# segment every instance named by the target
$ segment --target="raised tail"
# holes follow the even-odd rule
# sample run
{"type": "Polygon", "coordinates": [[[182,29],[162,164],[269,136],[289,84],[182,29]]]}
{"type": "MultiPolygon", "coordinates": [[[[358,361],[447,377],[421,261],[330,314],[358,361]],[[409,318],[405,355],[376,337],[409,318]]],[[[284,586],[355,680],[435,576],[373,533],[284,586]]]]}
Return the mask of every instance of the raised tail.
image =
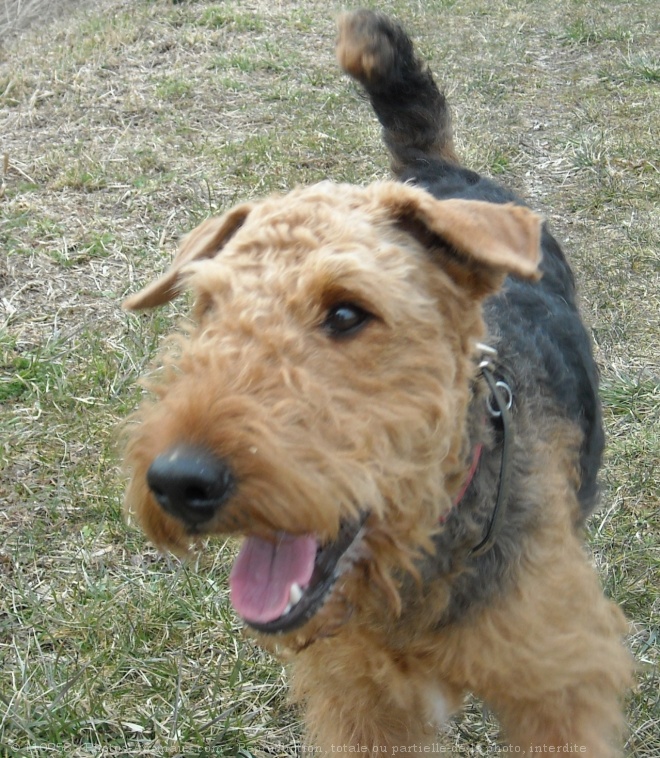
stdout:
{"type": "Polygon", "coordinates": [[[343,14],[338,23],[337,57],[342,69],[362,85],[383,128],[383,139],[391,155],[392,171],[398,176],[421,159],[435,158],[459,164],[453,145],[450,113],[445,97],[438,88],[427,65],[416,56],[410,39],[402,27],[384,15],[370,10],[359,10],[343,14]]]}

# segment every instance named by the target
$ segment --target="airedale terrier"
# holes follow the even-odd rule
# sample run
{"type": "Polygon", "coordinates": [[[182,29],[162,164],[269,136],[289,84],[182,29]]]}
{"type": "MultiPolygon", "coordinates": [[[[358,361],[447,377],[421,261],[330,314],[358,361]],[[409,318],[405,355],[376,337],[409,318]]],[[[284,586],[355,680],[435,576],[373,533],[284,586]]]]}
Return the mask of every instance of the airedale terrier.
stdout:
{"type": "Polygon", "coordinates": [[[125,302],[129,310],[158,306],[188,288],[196,295],[192,319],[165,345],[151,387],[154,397],[143,404],[129,430],[127,505],[156,545],[184,552],[202,536],[230,533],[244,538],[230,577],[232,605],[265,645],[290,657],[293,697],[304,706],[308,743],[320,752],[400,753],[433,749],[436,730],[470,690],[497,713],[512,753],[579,752],[598,758],[617,755],[623,726],[620,699],[630,680],[630,661],[620,639],[627,629],[620,609],[605,598],[579,533],[594,505],[603,443],[597,377],[589,339],[578,315],[573,274],[548,228],[514,194],[460,165],[454,149],[447,103],[401,27],[378,13],[360,11],[341,16],[337,56],[342,67],[363,86],[380,121],[397,179],[359,187],[326,182],[235,208],[202,224],[185,239],[169,271],[125,302]]]}

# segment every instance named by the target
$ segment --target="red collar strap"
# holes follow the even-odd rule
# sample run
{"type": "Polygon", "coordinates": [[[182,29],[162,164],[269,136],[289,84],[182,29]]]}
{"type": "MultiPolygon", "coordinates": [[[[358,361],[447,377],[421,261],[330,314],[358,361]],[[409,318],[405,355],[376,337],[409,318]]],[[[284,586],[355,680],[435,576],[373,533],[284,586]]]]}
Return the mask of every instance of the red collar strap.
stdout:
{"type": "MultiPolygon", "coordinates": [[[[465,480],[461,488],[452,503],[452,510],[458,506],[464,497],[475,476],[480,460],[483,448],[483,443],[478,443],[475,447],[472,454],[472,461],[465,480]]],[[[449,511],[439,516],[439,522],[441,525],[445,523],[451,511],[449,511]]]]}
{"type": "Polygon", "coordinates": [[[477,470],[484,444],[480,443],[475,446],[472,457],[472,462],[465,481],[453,502],[453,507],[458,506],[465,495],[469,487],[473,480],[477,470]]]}

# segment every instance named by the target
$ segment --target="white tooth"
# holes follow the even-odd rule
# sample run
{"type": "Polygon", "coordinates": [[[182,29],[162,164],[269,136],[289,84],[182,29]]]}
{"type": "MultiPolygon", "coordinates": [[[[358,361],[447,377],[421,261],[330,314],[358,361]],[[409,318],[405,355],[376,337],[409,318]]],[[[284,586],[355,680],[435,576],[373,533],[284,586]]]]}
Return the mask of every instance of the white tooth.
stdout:
{"type": "Polygon", "coordinates": [[[303,595],[302,589],[297,583],[293,583],[290,588],[290,596],[289,600],[291,606],[295,606],[301,599],[303,595]]]}
{"type": "Polygon", "coordinates": [[[289,602],[283,612],[282,615],[286,615],[287,614],[291,611],[292,607],[292,604],[289,602]]]}

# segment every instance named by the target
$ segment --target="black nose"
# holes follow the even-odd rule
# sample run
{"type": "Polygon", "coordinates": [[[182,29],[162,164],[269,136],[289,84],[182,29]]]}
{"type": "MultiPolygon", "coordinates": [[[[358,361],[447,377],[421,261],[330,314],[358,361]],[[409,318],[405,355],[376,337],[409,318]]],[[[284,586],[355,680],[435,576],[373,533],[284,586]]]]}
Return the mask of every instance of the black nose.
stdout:
{"type": "Polygon", "coordinates": [[[154,497],[164,510],[182,520],[191,526],[198,526],[210,520],[231,494],[235,485],[235,480],[231,469],[224,461],[205,449],[189,446],[175,446],[155,459],[147,471],[147,483],[154,497]]]}

